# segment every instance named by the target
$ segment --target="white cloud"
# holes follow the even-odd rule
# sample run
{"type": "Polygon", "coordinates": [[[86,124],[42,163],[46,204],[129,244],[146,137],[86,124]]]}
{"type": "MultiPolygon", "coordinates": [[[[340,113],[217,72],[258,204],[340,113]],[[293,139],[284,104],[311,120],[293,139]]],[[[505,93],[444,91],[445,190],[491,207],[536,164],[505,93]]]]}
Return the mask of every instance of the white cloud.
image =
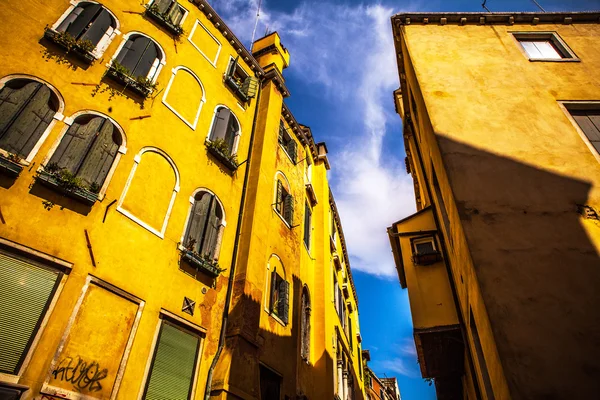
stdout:
{"type": "MultiPolygon", "coordinates": [[[[382,159],[383,141],[392,124],[399,127],[400,119],[394,112],[392,93],[398,86],[398,80],[390,22],[393,10],[380,5],[352,5],[330,2],[304,1],[292,11],[287,13],[270,9],[268,0],[263,0],[256,37],[262,36],[267,28],[271,31],[278,31],[291,55],[291,65],[286,74],[293,74],[312,88],[316,87],[321,97],[331,104],[331,109],[344,110],[344,115],[338,115],[341,120],[352,121],[352,132],[347,131],[350,123],[340,123],[340,127],[326,132],[333,169],[331,176],[333,190],[341,217],[353,269],[385,277],[395,276],[395,270],[386,229],[393,222],[413,212],[415,207],[412,180],[405,172],[399,149],[394,149],[395,157],[382,159]],[[331,143],[342,143],[341,148],[335,148],[331,143]]],[[[258,0],[214,0],[214,5],[241,41],[249,44],[254,26],[258,0]]],[[[323,139],[325,132],[312,131],[318,139],[323,139]]],[[[311,121],[299,121],[310,125],[311,121]]]]}
{"type": "Polygon", "coordinates": [[[406,376],[412,378],[416,378],[420,376],[418,366],[416,359],[413,361],[407,360],[403,358],[394,358],[386,360],[372,362],[374,364],[373,368],[375,372],[383,370],[393,372],[397,374],[406,376]]]}

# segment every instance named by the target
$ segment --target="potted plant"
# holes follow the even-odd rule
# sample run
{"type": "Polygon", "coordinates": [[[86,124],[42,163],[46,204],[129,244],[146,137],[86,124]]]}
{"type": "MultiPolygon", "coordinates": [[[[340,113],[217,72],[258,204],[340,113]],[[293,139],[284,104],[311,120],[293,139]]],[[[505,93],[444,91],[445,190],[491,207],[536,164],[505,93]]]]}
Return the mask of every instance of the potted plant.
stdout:
{"type": "Polygon", "coordinates": [[[50,163],[37,171],[35,179],[43,185],[90,206],[94,204],[98,199],[98,193],[100,189],[100,185],[94,182],[87,187],[76,175],[65,169],[60,167],[55,163],[50,163]]]}
{"type": "Polygon", "coordinates": [[[225,271],[225,269],[220,268],[218,262],[208,255],[206,254],[200,254],[194,250],[196,239],[189,239],[188,244],[181,249],[182,259],[193,267],[197,270],[205,273],[214,278],[218,277],[221,272],[225,271]]]}
{"type": "Polygon", "coordinates": [[[96,59],[92,53],[96,46],[89,40],[78,40],[69,33],[67,32],[58,32],[47,26],[46,27],[44,33],[44,37],[48,40],[65,49],[68,55],[72,50],[74,54],[84,61],[91,64],[96,59]]]}
{"type": "Polygon", "coordinates": [[[442,260],[441,253],[435,249],[434,251],[425,253],[414,253],[412,257],[413,263],[417,265],[429,265],[437,262],[442,260]]]}
{"type": "MultiPolygon", "coordinates": [[[[183,35],[184,31],[181,25],[174,23],[166,12],[165,13],[161,13],[158,6],[156,4],[152,4],[151,6],[146,9],[146,14],[150,17],[156,21],[168,30],[177,38],[181,37],[183,35]]],[[[179,7],[176,3],[173,7],[179,7]]]]}
{"type": "Polygon", "coordinates": [[[207,139],[205,142],[207,149],[213,156],[230,170],[233,171],[237,169],[238,167],[237,155],[231,155],[229,148],[225,140],[221,139],[215,139],[211,140],[207,139]]]}
{"type": "Polygon", "coordinates": [[[134,77],[128,69],[116,61],[113,61],[106,74],[114,80],[122,84],[127,88],[131,89],[145,98],[149,96],[157,87],[151,80],[145,77],[134,77]]]}
{"type": "Polygon", "coordinates": [[[16,177],[20,174],[24,167],[20,164],[21,158],[17,154],[11,153],[4,154],[0,152],[0,171],[12,177],[16,177]]]}

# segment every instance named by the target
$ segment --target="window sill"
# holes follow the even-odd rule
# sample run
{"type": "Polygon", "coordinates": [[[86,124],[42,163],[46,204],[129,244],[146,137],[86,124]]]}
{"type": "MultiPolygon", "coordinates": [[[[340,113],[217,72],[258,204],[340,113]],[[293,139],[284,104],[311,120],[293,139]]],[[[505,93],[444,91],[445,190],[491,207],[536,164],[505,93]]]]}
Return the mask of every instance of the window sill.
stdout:
{"type": "Polygon", "coordinates": [[[43,170],[38,170],[35,179],[43,185],[64,195],[91,207],[98,199],[98,194],[91,192],[90,191],[80,187],[68,188],[61,184],[59,180],[53,175],[43,170]]]}
{"type": "Polygon", "coordinates": [[[284,152],[287,157],[294,166],[296,165],[296,161],[290,156],[282,142],[278,142],[279,144],[279,146],[284,152]]]}
{"type": "Polygon", "coordinates": [[[237,170],[238,165],[233,159],[232,161],[232,156],[228,156],[212,145],[211,141],[207,139],[205,143],[208,152],[222,164],[230,171],[233,172],[237,170]]]}
{"type": "Polygon", "coordinates": [[[224,81],[226,85],[227,86],[231,89],[238,99],[242,101],[243,103],[247,103],[250,99],[242,90],[240,86],[237,83],[234,78],[228,75],[225,75],[224,81]]]}
{"type": "Polygon", "coordinates": [[[274,319],[280,324],[284,327],[285,327],[288,325],[280,319],[275,313],[271,312],[269,312],[269,315],[274,319]]]}
{"type": "Polygon", "coordinates": [[[181,259],[189,264],[193,267],[198,271],[203,272],[213,278],[217,278],[222,271],[218,266],[216,267],[196,254],[183,248],[181,251],[181,259]]]}
{"type": "Polygon", "coordinates": [[[153,19],[166,29],[172,34],[176,37],[180,37],[183,33],[183,28],[179,25],[173,24],[170,20],[155,9],[152,6],[146,9],[146,15],[153,19]]]}
{"type": "Polygon", "coordinates": [[[12,161],[0,155],[0,172],[13,178],[17,178],[23,169],[24,167],[20,164],[12,161]]]}
{"type": "Polygon", "coordinates": [[[534,62],[579,62],[582,61],[578,58],[563,58],[559,59],[535,58],[529,58],[529,61],[534,62]]]}
{"type": "Polygon", "coordinates": [[[288,223],[286,219],[281,215],[278,210],[274,208],[275,213],[279,216],[279,217],[289,229],[292,229],[292,227],[290,223],[288,223]]]}
{"type": "Polygon", "coordinates": [[[304,247],[307,252],[308,256],[312,259],[311,252],[310,253],[310,248],[306,243],[306,241],[305,243],[303,239],[303,241],[304,247]]]}
{"type": "Polygon", "coordinates": [[[77,44],[70,49],[60,40],[60,33],[50,28],[46,28],[44,32],[44,38],[62,48],[66,50],[69,54],[73,54],[83,61],[91,65],[96,59],[92,52],[81,49],[77,44]],[[73,49],[72,53],[69,51],[73,49]]]}
{"type": "Polygon", "coordinates": [[[115,71],[112,66],[106,71],[106,75],[115,81],[123,85],[125,89],[129,89],[144,98],[146,98],[154,91],[150,88],[141,84],[134,78],[119,72],[115,71]]]}
{"type": "Polygon", "coordinates": [[[442,257],[440,252],[436,250],[436,252],[424,254],[420,254],[416,253],[412,255],[412,260],[415,265],[423,265],[421,266],[429,265],[442,261],[442,257]]]}

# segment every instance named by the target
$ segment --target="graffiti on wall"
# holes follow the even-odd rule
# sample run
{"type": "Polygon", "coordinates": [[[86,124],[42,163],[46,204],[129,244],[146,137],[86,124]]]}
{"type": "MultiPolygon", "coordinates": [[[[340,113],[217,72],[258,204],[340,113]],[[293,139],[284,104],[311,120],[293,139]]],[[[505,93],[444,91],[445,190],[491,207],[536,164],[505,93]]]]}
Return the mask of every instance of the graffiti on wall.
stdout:
{"type": "Polygon", "coordinates": [[[95,361],[88,361],[78,356],[73,357],[66,357],[62,359],[56,368],[52,371],[52,375],[56,380],[68,382],[72,384],[74,389],[78,392],[84,390],[91,392],[102,391],[102,386],[101,381],[107,377],[109,369],[100,367],[99,363],[95,361]]]}

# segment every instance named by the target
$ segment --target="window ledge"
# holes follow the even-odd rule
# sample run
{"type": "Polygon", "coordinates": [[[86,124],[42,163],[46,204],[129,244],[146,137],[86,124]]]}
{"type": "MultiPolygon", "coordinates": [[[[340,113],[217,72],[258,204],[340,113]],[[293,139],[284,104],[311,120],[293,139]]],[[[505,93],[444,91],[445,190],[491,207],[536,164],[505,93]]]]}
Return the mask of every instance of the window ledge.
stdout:
{"type": "Polygon", "coordinates": [[[78,41],[75,41],[76,44],[71,48],[70,48],[60,39],[62,34],[58,32],[51,28],[47,27],[44,32],[44,38],[53,43],[66,50],[66,52],[70,54],[74,54],[83,61],[89,63],[87,64],[92,64],[96,59],[92,52],[81,49],[78,45],[78,41]],[[71,53],[71,49],[73,52],[71,53]]]}
{"type": "Polygon", "coordinates": [[[0,155],[0,172],[13,178],[17,178],[23,169],[24,167],[18,163],[12,161],[0,155]]]}
{"type": "Polygon", "coordinates": [[[579,62],[582,61],[578,58],[563,58],[559,59],[541,58],[529,58],[529,61],[534,62],[579,62]]]}
{"type": "Polygon", "coordinates": [[[217,148],[213,146],[211,141],[207,139],[205,142],[206,148],[207,146],[207,151],[230,171],[232,172],[237,170],[238,166],[237,161],[236,163],[232,156],[227,156],[217,148]]]}
{"type": "Polygon", "coordinates": [[[289,229],[292,229],[292,226],[287,221],[279,212],[276,208],[273,208],[275,212],[284,223],[289,229]]]}
{"type": "Polygon", "coordinates": [[[184,249],[181,252],[181,259],[188,263],[197,270],[205,273],[213,278],[217,278],[223,270],[216,266],[212,264],[198,255],[188,250],[184,249]]]}
{"type": "Polygon", "coordinates": [[[180,37],[184,32],[182,27],[171,22],[167,17],[162,14],[154,7],[151,6],[146,9],[146,15],[153,19],[165,28],[172,34],[177,37],[180,37]]]}
{"type": "Polygon", "coordinates": [[[106,71],[106,75],[115,81],[125,86],[125,89],[129,89],[136,93],[144,98],[147,98],[153,92],[152,88],[147,87],[140,83],[134,78],[125,74],[118,72],[111,67],[106,71]]]}
{"type": "Polygon", "coordinates": [[[269,315],[274,319],[280,324],[285,327],[287,326],[275,313],[271,312],[269,312],[269,315]]]}
{"type": "Polygon", "coordinates": [[[311,182],[305,184],[305,187],[312,206],[314,207],[315,206],[318,204],[318,200],[313,186],[311,182]]]}
{"type": "Polygon", "coordinates": [[[285,154],[293,165],[296,165],[296,163],[289,154],[286,149],[282,142],[279,141],[278,143],[280,148],[284,151],[285,154]]]}
{"type": "Polygon", "coordinates": [[[416,265],[429,265],[433,264],[442,260],[441,252],[437,251],[436,252],[421,254],[417,253],[413,254],[412,259],[413,263],[416,265]]]}
{"type": "Polygon", "coordinates": [[[63,184],[54,175],[42,170],[38,170],[35,179],[43,185],[60,193],[66,196],[74,199],[91,207],[98,199],[98,194],[92,192],[86,189],[79,187],[67,187],[63,184]]]}

